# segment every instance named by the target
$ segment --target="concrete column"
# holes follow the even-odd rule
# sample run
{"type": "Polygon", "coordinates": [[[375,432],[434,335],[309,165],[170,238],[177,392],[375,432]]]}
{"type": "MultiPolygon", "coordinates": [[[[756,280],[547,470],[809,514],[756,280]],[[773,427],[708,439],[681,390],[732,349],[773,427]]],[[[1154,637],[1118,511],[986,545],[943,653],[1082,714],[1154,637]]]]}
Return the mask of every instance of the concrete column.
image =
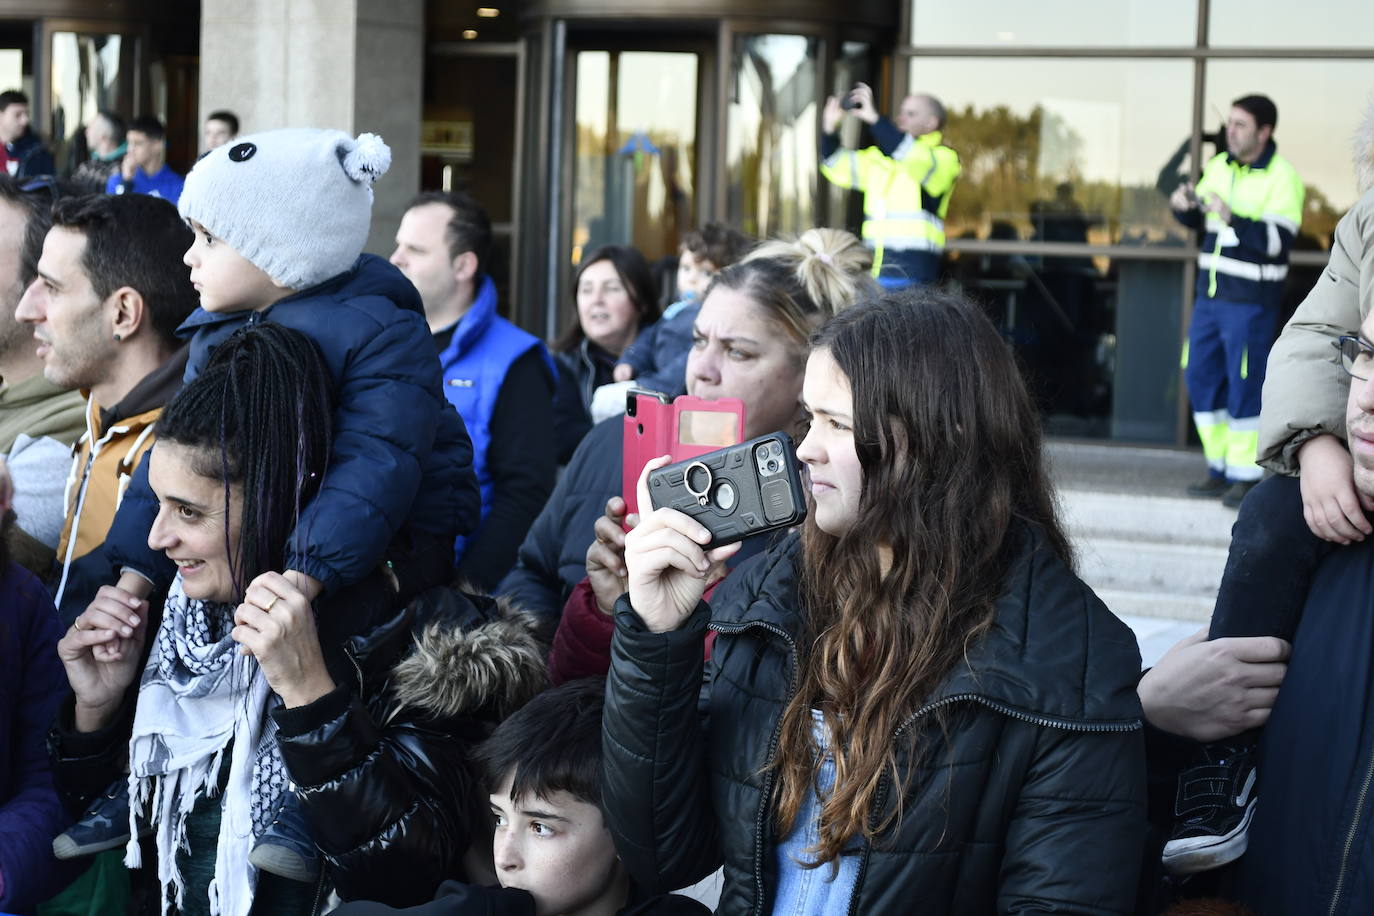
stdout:
{"type": "Polygon", "coordinates": [[[217,108],[229,108],[239,115],[244,133],[296,125],[335,128],[355,134],[366,131],[380,134],[392,149],[392,167],[376,185],[372,227],[367,250],[384,256],[392,250],[395,231],[407,202],[418,191],[424,43],[424,0],[201,0],[200,117],[217,108]]]}

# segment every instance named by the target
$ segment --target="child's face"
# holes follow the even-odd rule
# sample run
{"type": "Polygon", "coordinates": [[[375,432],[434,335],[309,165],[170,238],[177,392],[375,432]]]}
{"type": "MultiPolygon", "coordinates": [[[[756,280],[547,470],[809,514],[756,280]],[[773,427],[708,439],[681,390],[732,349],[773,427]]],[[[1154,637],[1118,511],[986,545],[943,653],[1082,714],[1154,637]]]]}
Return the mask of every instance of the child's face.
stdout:
{"type": "Polygon", "coordinates": [[[680,255],[677,276],[677,288],[679,297],[683,298],[690,294],[699,299],[703,296],[708,285],[718,270],[709,260],[698,259],[689,251],[682,251],[680,255]]]}
{"type": "Polygon", "coordinates": [[[526,797],[517,801],[510,796],[512,778],[508,775],[499,790],[490,796],[491,808],[497,822],[493,842],[494,861],[500,886],[527,890],[535,899],[537,916],[613,913],[623,905],[628,893],[628,881],[599,808],[566,792],[555,792],[549,797],[526,797]]]}
{"type": "Polygon", "coordinates": [[[200,224],[192,220],[190,224],[194,234],[194,241],[183,257],[183,262],[191,268],[190,278],[200,296],[200,306],[210,312],[232,312],[246,310],[263,310],[292,291],[275,284],[267,274],[243,257],[227,243],[211,234],[200,224]]]}

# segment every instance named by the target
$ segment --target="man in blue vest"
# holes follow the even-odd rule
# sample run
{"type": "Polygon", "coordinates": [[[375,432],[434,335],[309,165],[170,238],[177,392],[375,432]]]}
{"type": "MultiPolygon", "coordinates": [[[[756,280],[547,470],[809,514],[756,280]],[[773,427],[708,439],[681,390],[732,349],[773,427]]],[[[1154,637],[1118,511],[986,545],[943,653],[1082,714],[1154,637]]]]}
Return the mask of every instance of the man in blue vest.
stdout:
{"type": "Polygon", "coordinates": [[[497,290],[487,270],[492,246],[491,222],[482,207],[466,193],[426,192],[414,199],[401,220],[391,261],[418,288],[443,369],[445,395],[462,416],[473,444],[474,468],[482,492],[482,521],[477,531],[455,543],[458,575],[479,588],[492,590],[514,563],[518,547],[552,491],[556,470],[553,410],[555,366],[542,342],[497,314],[497,290]]]}
{"type": "Polygon", "coordinates": [[[1278,118],[1275,104],[1266,96],[1250,95],[1234,101],[1226,123],[1227,149],[1206,163],[1196,188],[1185,182],[1169,198],[1176,218],[1187,227],[1206,229],[1198,258],[1197,292],[1184,360],[1185,379],[1209,470],[1208,477],[1187,489],[1191,496],[1221,497],[1225,505],[1235,507],[1262,476],[1257,460],[1261,395],[1269,351],[1276,336],[1279,305],[1288,270],[1288,257],[1303,214],[1304,185],[1292,165],[1278,155],[1272,135],[1278,118]]]}

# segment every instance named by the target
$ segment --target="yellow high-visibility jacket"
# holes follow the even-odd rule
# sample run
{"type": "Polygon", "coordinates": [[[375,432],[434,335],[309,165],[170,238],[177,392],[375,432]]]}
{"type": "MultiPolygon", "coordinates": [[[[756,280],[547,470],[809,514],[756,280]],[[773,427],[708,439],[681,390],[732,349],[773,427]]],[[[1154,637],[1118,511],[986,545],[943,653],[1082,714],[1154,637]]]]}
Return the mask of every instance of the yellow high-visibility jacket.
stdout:
{"type": "Polygon", "coordinates": [[[937,255],[943,251],[945,240],[944,221],[953,189],[961,170],[957,152],[942,143],[942,132],[936,131],[915,138],[905,138],[889,156],[877,146],[856,150],[837,149],[822,160],[821,172],[831,183],[864,192],[864,219],[861,232],[862,238],[875,249],[875,269],[880,265],[882,250],[927,251],[937,255]]]}

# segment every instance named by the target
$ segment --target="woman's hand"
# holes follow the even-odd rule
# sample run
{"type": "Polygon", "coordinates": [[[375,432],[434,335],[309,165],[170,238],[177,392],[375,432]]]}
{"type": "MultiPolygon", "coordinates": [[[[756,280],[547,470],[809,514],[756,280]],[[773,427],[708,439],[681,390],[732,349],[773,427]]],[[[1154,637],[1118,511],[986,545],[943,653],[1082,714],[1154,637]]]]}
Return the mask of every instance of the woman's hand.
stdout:
{"type": "Polygon", "coordinates": [[[102,586],[86,610],[79,615],[58,644],[57,649],[75,698],[75,726],[78,732],[96,731],[108,724],[117,714],[125,692],[137,675],[146,634],[146,601],[115,586],[102,586]]]}
{"type": "Polygon", "coordinates": [[[1297,456],[1301,474],[1300,483],[1304,517],[1310,530],[1318,537],[1339,544],[1346,544],[1361,541],[1374,530],[1365,513],[1371,506],[1371,501],[1358,492],[1354,486],[1352,458],[1340,441],[1333,435],[1321,434],[1310,439],[1299,448],[1297,456]]]}
{"type": "Polygon", "coordinates": [[[608,616],[613,615],[614,604],[628,589],[628,579],[625,564],[625,527],[633,528],[639,524],[639,514],[626,514],[627,505],[621,497],[616,496],[607,501],[604,515],[597,519],[594,527],[595,539],[588,549],[586,557],[586,571],[599,610],[608,616]]]}
{"type": "MultiPolygon", "coordinates": [[[[708,585],[719,578],[725,561],[739,549],[738,543],[706,551],[702,546],[710,541],[710,531],[685,514],[671,508],[662,508],[642,516],[640,524],[625,537],[625,561],[631,605],[652,632],[665,632],[676,629],[690,616],[708,585]]],[[[672,462],[671,456],[662,456],[647,463],[638,481],[638,501],[642,509],[651,506],[647,482],[648,473],[672,462]]]]}
{"type": "Polygon", "coordinates": [[[255,578],[246,591],[244,603],[236,609],[231,637],[240,644],[240,651],[256,658],[271,688],[288,708],[310,704],[336,688],[326,668],[316,629],[313,609],[304,593],[282,574],[267,572],[255,578]]]}

